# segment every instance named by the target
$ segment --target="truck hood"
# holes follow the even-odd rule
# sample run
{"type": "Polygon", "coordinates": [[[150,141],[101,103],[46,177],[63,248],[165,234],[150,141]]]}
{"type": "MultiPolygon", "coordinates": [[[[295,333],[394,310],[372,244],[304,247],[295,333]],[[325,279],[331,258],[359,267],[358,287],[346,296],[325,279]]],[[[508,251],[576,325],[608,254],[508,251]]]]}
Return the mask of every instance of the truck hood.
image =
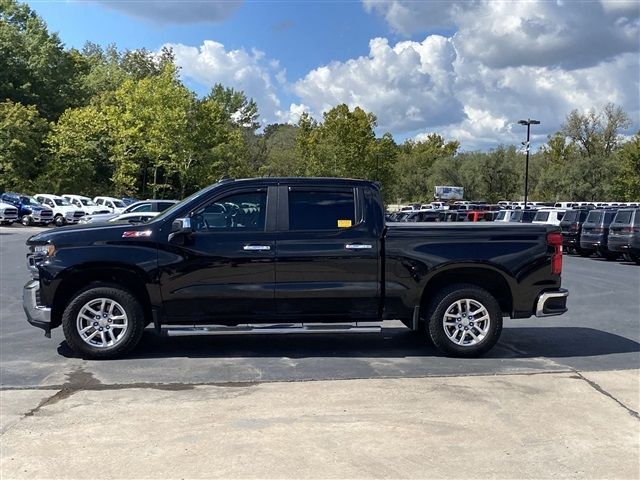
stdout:
{"type": "MultiPolygon", "coordinates": [[[[43,231],[32,236],[27,240],[26,245],[50,243],[56,245],[56,247],[116,242],[127,240],[123,238],[124,231],[136,231],[153,230],[148,224],[141,225],[119,224],[89,223],[66,226],[43,231]]],[[[150,237],[142,237],[147,239],[150,237]]]]}

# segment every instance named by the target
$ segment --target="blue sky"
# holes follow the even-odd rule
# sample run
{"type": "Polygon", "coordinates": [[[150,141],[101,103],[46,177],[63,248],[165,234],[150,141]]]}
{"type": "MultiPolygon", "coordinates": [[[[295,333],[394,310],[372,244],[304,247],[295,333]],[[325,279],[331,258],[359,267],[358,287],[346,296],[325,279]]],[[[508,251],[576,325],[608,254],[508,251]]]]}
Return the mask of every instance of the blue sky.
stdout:
{"type": "Polygon", "coordinates": [[[184,83],[202,95],[216,82],[243,90],[258,102],[263,122],[295,122],[303,110],[320,119],[323,111],[341,102],[376,113],[380,132],[389,131],[399,140],[422,137],[433,132],[461,141],[464,149],[485,149],[522,140],[522,128],[517,126],[517,119],[531,117],[542,121],[533,138],[538,145],[559,128],[564,117],[573,109],[585,111],[612,102],[623,106],[634,122],[628,133],[639,127],[639,68],[640,4],[634,0],[603,0],[587,2],[514,1],[406,1],[400,0],[243,2],[239,0],[215,1],[100,0],[82,1],[29,1],[67,46],[81,48],[86,41],[132,49],[144,47],[155,52],[164,45],[173,47],[184,83]]]}

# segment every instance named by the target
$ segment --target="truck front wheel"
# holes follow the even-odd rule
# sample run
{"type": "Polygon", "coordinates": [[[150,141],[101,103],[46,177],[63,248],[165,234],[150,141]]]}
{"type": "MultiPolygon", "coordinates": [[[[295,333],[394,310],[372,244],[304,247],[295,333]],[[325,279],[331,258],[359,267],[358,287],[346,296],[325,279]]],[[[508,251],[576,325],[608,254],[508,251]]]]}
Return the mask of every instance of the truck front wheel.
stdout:
{"type": "Polygon", "coordinates": [[[431,302],[427,316],[428,322],[428,334],[433,343],[445,354],[458,357],[474,357],[482,355],[491,349],[499,339],[502,329],[502,314],[500,306],[494,297],[487,291],[474,285],[466,284],[456,284],[447,287],[437,293],[431,302]]]}
{"type": "Polygon", "coordinates": [[[139,342],[143,332],[145,323],[143,310],[139,301],[128,291],[114,285],[103,284],[88,288],[75,295],[67,306],[63,314],[62,323],[65,337],[70,347],[84,358],[91,359],[107,359],[119,357],[131,351],[139,342]]]}
{"type": "Polygon", "coordinates": [[[61,215],[57,215],[54,220],[54,224],[58,227],[64,226],[66,222],[65,221],[64,217],[61,215]]]}

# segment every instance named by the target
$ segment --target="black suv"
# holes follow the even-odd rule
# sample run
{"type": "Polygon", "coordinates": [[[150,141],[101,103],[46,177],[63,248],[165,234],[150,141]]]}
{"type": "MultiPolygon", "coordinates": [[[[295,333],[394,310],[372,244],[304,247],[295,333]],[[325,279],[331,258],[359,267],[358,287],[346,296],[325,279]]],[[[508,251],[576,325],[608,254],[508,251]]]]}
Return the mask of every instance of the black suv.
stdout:
{"type": "Polygon", "coordinates": [[[640,264],[640,208],[627,208],[618,210],[617,214],[610,226],[609,241],[609,247],[612,251],[625,254],[625,257],[640,264]]]}
{"type": "Polygon", "coordinates": [[[610,251],[608,246],[609,234],[609,227],[617,213],[617,209],[595,209],[590,211],[583,225],[580,240],[580,251],[577,252],[582,256],[589,256],[595,252],[607,259],[612,260],[618,257],[618,253],[610,251]]]}
{"type": "Polygon", "coordinates": [[[567,252],[571,253],[575,252],[582,255],[582,249],[580,246],[580,237],[583,225],[586,220],[591,208],[574,208],[566,211],[565,215],[560,223],[563,239],[563,245],[567,252]]]}

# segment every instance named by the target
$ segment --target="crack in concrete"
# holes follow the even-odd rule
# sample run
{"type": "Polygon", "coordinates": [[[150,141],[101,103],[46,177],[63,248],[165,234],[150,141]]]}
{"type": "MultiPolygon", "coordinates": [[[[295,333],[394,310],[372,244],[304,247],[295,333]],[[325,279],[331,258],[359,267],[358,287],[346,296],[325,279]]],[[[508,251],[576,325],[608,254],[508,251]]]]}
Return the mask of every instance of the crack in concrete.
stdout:
{"type": "Polygon", "coordinates": [[[578,370],[574,370],[575,376],[572,378],[575,378],[583,380],[595,390],[601,394],[609,398],[615,402],[629,413],[633,417],[640,420],[640,414],[626,405],[611,394],[598,384],[582,375],[578,370]]]}

